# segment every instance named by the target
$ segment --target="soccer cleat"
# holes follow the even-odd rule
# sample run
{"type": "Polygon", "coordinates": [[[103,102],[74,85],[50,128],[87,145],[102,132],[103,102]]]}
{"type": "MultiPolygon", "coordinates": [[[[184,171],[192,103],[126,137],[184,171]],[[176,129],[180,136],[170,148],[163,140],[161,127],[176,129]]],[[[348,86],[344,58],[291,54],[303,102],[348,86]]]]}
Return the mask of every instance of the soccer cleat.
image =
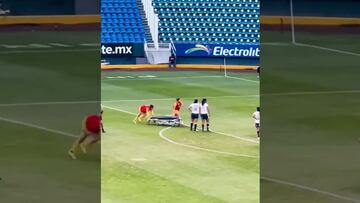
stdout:
{"type": "Polygon", "coordinates": [[[137,124],[137,121],[135,120],[133,120],[134,124],[137,124]]]}
{"type": "Polygon", "coordinates": [[[78,158],[76,157],[74,152],[71,150],[69,150],[68,153],[73,160],[74,158],[74,160],[78,158]]]}
{"type": "Polygon", "coordinates": [[[86,146],[85,146],[81,144],[80,143],[80,147],[83,153],[86,154],[87,154],[86,146]]]}

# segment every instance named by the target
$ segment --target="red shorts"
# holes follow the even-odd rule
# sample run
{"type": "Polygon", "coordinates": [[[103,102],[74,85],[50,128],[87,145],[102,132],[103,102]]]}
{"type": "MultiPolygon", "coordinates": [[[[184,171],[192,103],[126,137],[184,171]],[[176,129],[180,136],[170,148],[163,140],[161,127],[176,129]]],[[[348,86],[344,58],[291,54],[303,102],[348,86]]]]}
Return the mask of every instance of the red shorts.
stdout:
{"type": "Polygon", "coordinates": [[[142,113],[146,114],[150,107],[145,105],[141,105],[143,106],[140,106],[139,111],[142,113]]]}
{"type": "Polygon", "coordinates": [[[100,127],[101,119],[99,115],[90,115],[88,116],[87,117],[85,122],[85,126],[88,131],[95,134],[100,134],[100,130],[101,126],[100,127]]]}

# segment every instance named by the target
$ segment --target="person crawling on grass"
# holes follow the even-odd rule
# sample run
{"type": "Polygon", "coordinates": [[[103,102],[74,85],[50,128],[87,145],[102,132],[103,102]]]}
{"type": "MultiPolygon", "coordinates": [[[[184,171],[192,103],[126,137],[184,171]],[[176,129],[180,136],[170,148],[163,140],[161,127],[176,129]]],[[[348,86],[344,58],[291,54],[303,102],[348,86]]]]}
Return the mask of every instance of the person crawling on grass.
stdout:
{"type": "Polygon", "coordinates": [[[180,115],[180,110],[182,106],[182,100],[181,102],[180,98],[177,98],[174,104],[173,105],[173,116],[178,117],[179,119],[180,115]]]}
{"type": "Polygon", "coordinates": [[[200,106],[198,102],[198,99],[195,99],[194,101],[188,108],[191,113],[191,119],[190,130],[192,131],[196,131],[197,129],[197,124],[200,112],[200,106]]]}
{"type": "Polygon", "coordinates": [[[254,117],[255,122],[255,126],[257,133],[258,138],[260,138],[260,107],[257,107],[256,110],[252,115],[253,119],[254,117]]]}
{"type": "Polygon", "coordinates": [[[207,103],[207,99],[203,98],[201,103],[200,110],[200,114],[202,122],[202,130],[204,133],[205,129],[205,124],[206,126],[207,132],[210,132],[209,127],[209,122],[210,112],[209,105],[207,103]]]}
{"type": "Polygon", "coordinates": [[[78,154],[79,154],[80,150],[85,154],[87,153],[87,149],[90,145],[95,143],[99,141],[100,140],[101,120],[100,115],[96,114],[92,115],[90,115],[84,118],[82,124],[82,128],[81,133],[79,137],[73,144],[71,148],[69,149],[68,154],[74,159],[76,159],[78,154]]]}
{"type": "Polygon", "coordinates": [[[138,123],[136,122],[141,122],[143,118],[148,119],[153,115],[153,111],[154,107],[151,103],[150,105],[142,105],[139,107],[139,111],[138,115],[134,118],[133,122],[136,124],[138,123]]]}

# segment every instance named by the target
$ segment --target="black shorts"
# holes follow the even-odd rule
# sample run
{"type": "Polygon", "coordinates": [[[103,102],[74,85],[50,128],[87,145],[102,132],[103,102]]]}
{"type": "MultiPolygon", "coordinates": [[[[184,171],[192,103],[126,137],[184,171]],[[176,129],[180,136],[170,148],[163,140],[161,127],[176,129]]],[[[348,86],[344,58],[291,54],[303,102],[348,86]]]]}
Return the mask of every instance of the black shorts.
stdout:
{"type": "Polygon", "coordinates": [[[201,114],[201,119],[204,120],[209,120],[208,114],[201,114]]]}
{"type": "Polygon", "coordinates": [[[260,128],[260,124],[259,123],[255,123],[255,127],[258,128],[260,128]]]}
{"type": "Polygon", "coordinates": [[[199,118],[199,114],[196,114],[192,113],[191,115],[191,119],[198,119],[199,118]]]}

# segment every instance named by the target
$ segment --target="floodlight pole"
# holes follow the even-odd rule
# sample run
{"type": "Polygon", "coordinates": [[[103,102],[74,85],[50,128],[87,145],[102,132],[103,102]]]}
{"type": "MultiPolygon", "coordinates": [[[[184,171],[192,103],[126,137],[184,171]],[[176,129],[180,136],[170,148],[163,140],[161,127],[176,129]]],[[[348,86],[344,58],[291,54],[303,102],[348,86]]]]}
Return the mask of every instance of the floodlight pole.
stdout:
{"type": "Polygon", "coordinates": [[[290,16],[291,20],[291,27],[292,39],[292,43],[295,44],[296,42],[295,37],[295,33],[294,18],[293,4],[293,0],[290,0],[290,12],[291,18],[290,16]]]}

